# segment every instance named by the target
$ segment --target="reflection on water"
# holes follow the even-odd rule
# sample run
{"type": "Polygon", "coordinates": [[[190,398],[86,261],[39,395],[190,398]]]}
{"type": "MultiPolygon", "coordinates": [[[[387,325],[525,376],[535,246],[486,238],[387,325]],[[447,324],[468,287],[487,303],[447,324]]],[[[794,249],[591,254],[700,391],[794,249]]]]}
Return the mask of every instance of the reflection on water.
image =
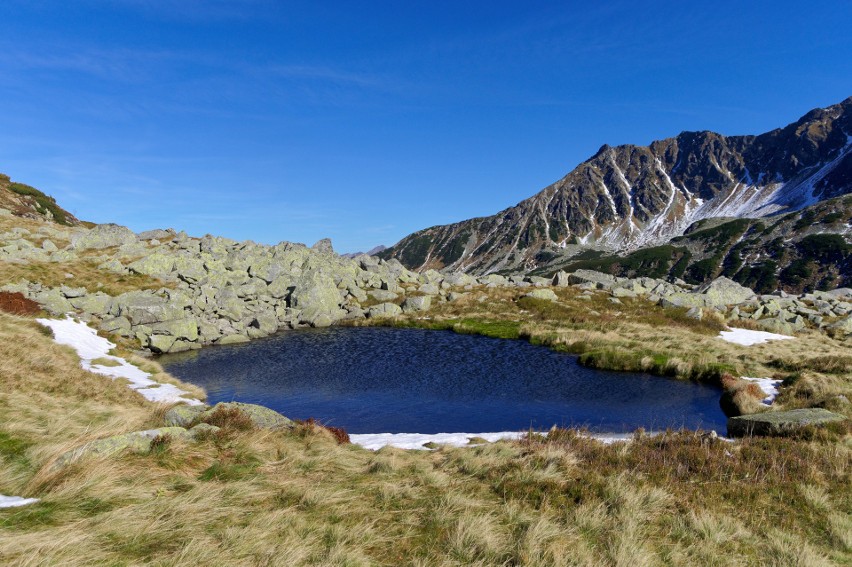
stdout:
{"type": "Polygon", "coordinates": [[[579,366],[575,357],[519,341],[493,339],[444,331],[383,328],[332,328],[291,331],[245,344],[215,347],[159,358],[173,375],[207,389],[209,402],[238,401],[266,405],[294,419],[313,417],[325,423],[345,427],[350,433],[403,432],[477,432],[548,428],[554,425],[586,426],[597,433],[680,427],[725,430],[725,418],[718,405],[720,390],[710,386],[639,374],[598,371],[579,366]]]}

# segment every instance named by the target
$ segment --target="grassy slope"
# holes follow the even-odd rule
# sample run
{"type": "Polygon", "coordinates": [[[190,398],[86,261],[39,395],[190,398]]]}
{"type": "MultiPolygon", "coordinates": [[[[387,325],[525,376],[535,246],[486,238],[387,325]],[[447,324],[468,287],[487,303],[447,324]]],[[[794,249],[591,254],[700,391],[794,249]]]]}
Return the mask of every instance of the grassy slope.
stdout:
{"type": "Polygon", "coordinates": [[[0,510],[0,562],[7,564],[218,564],[415,565],[730,564],[827,565],[851,560],[849,444],[816,440],[752,440],[732,445],[685,433],[608,447],[565,433],[518,443],[501,443],[470,449],[442,449],[431,453],[384,450],[374,453],[351,446],[338,446],[325,431],[303,427],[291,434],[233,430],[194,445],[172,442],[148,454],[86,461],[59,472],[48,473],[50,460],[61,451],[90,438],[159,425],[161,411],[118,383],[81,371],[71,351],[57,346],[29,320],[0,314],[0,355],[3,386],[0,396],[0,493],[41,497],[42,502],[25,508],[0,510]]]}

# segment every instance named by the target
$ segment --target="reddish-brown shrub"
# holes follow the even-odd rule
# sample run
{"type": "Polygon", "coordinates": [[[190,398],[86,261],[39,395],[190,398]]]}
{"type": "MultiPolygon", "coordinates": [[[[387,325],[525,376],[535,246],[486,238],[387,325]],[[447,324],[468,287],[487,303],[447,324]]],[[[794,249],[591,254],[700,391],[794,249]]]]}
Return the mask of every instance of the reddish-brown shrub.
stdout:
{"type": "Polygon", "coordinates": [[[39,313],[41,309],[37,303],[27,298],[18,292],[0,292],[0,310],[17,315],[34,315],[39,313]]]}

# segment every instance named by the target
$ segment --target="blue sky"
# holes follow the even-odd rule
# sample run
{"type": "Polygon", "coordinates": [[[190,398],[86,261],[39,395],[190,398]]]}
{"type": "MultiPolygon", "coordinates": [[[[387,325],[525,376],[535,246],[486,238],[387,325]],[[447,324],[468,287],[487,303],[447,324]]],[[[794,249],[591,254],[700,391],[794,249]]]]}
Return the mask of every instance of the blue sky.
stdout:
{"type": "Polygon", "coordinates": [[[137,230],[171,226],[199,236],[208,233],[269,243],[286,240],[310,243],[328,235],[339,251],[365,250],[379,243],[391,244],[416,229],[494,213],[535,193],[593,154],[602,144],[645,143],[687,130],[712,130],[727,134],[759,133],[789,123],[812,108],[838,103],[852,92],[852,2],[547,2],[453,1],[289,2],[266,0],[121,0],[29,1],[5,0],[0,8],[0,171],[48,192],[79,217],[97,222],[118,222],[137,230]]]}

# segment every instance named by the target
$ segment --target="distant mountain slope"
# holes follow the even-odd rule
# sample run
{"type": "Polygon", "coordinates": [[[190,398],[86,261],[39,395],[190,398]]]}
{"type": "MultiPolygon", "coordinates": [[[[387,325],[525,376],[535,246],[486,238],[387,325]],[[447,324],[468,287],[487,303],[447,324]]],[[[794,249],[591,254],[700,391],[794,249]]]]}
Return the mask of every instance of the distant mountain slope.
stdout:
{"type": "Polygon", "coordinates": [[[379,255],[385,259],[395,257],[411,269],[448,268],[473,273],[534,270],[558,256],[571,256],[592,247],[612,251],[625,251],[661,244],[682,233],[696,221],[717,217],[761,217],[801,209],[818,202],[852,192],[852,96],[832,107],[812,110],[795,123],[758,136],[725,136],[709,132],[689,132],[645,146],[606,146],[559,181],[526,200],[495,215],[427,229],[413,233],[379,255]]]}
{"type": "Polygon", "coordinates": [[[45,219],[73,227],[81,222],[70,213],[58,206],[54,198],[28,185],[11,181],[8,175],[0,174],[0,209],[4,209],[14,215],[23,217],[45,219]]]}
{"type": "Polygon", "coordinates": [[[796,212],[767,218],[709,219],[696,222],[683,236],[673,238],[669,243],[619,254],[588,250],[570,259],[558,259],[532,273],[539,275],[550,275],[558,270],[591,269],[626,277],[646,276],[670,279],[681,278],[690,283],[699,283],[720,276],[726,276],[761,293],[769,293],[779,289],[794,293],[852,286],[852,194],[825,201],[796,212]]]}

